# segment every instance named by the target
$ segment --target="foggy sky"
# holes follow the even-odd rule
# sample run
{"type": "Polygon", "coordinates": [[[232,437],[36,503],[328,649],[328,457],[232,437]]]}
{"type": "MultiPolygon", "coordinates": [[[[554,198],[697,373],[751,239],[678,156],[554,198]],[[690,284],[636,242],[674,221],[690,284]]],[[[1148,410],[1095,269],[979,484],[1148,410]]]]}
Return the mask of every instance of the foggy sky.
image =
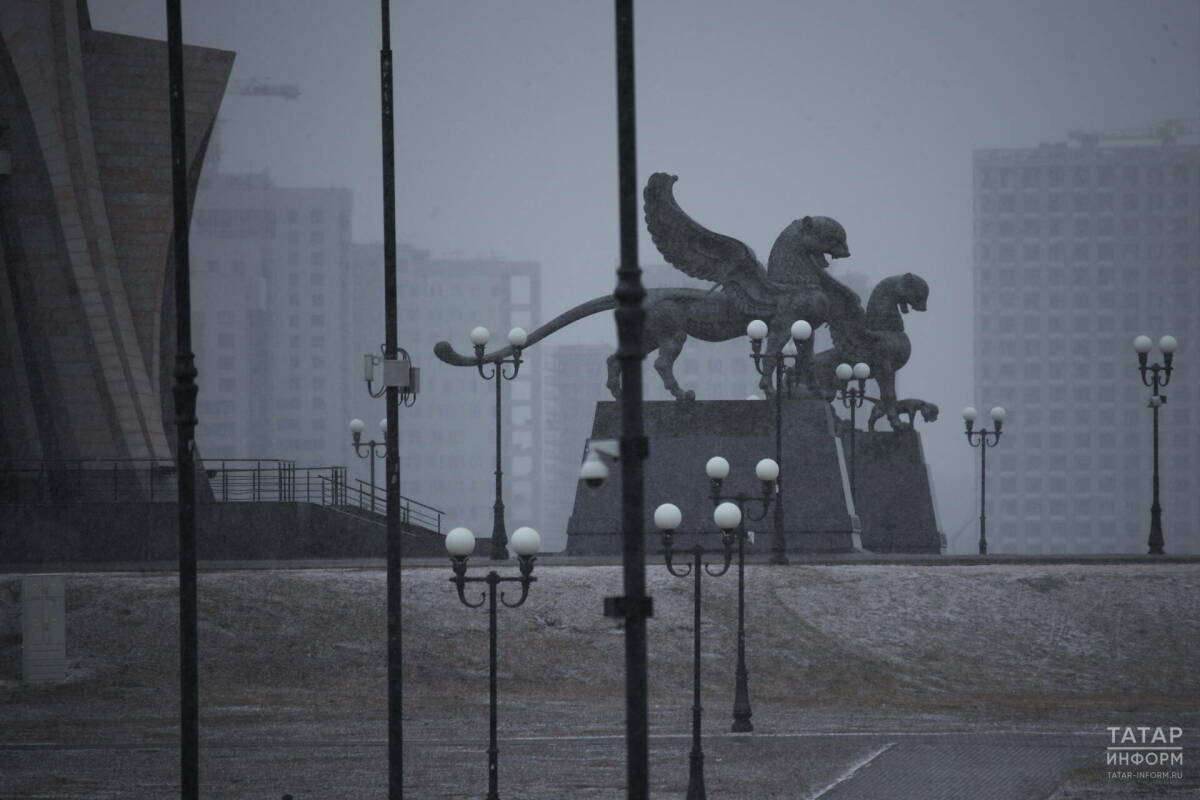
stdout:
{"type": "MultiPolygon", "coordinates": [[[[943,530],[950,536],[973,514],[972,452],[963,444],[956,409],[1007,403],[1007,398],[974,398],[971,325],[972,149],[1063,141],[1069,129],[1137,129],[1165,119],[1200,118],[1200,2],[1185,0],[934,1],[656,0],[636,8],[639,176],[663,170],[681,176],[675,192],[683,208],[708,228],[745,240],[764,260],[776,235],[791,220],[809,213],[836,217],[847,229],[852,256],[833,272],[860,271],[874,279],[907,271],[920,273],[932,286],[928,312],[905,317],[914,355],[898,380],[900,396],[922,396],[941,405],[944,421],[925,430],[925,449],[934,473],[943,530]]],[[[612,4],[601,0],[509,0],[505,2],[395,1],[393,5],[399,238],[441,256],[499,255],[542,262],[545,316],[613,288],[617,259],[615,93],[612,4]]],[[[221,111],[223,170],[266,170],[281,185],[344,185],[354,190],[353,239],[381,239],[378,3],[371,0],[184,0],[184,41],[237,51],[231,86],[255,76],[301,86],[298,101],[227,96],[221,111]]],[[[95,28],[165,39],[163,0],[90,0],[95,28]]],[[[611,322],[605,316],[556,337],[560,342],[613,339],[611,322]]],[[[642,262],[662,262],[643,230],[642,262]]]]}

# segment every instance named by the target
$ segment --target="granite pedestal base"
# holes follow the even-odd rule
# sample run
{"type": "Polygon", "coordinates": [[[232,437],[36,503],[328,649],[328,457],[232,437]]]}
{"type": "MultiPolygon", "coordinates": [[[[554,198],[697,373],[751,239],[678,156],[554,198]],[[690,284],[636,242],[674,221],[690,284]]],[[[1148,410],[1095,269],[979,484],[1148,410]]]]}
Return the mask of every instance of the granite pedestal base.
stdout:
{"type": "MultiPolygon", "coordinates": [[[[706,546],[719,547],[720,535],[712,519],[713,506],[704,464],[714,455],[724,456],[732,467],[721,493],[761,497],[761,485],[753,471],[760,458],[775,458],[774,401],[653,401],[644,403],[644,426],[650,450],[645,465],[645,533],[650,538],[649,553],[660,549],[652,514],[658,505],[669,502],[680,507],[684,518],[676,536],[676,548],[682,552],[699,538],[706,546]]],[[[850,552],[856,548],[859,524],[853,508],[842,449],[829,403],[815,399],[785,399],[783,411],[783,448],[780,483],[787,551],[796,552],[850,552]]],[[[612,466],[609,479],[596,489],[579,482],[573,512],[568,524],[568,555],[621,554],[621,493],[619,464],[612,466]]],[[[615,400],[597,403],[592,439],[616,439],[620,437],[620,406],[615,400]]],[[[747,553],[770,553],[774,537],[773,511],[762,521],[746,523],[755,538],[747,544],[747,553]]],[[[756,499],[747,508],[756,515],[761,509],[756,499]]]]}
{"type": "MultiPolygon", "coordinates": [[[[862,523],[862,545],[864,549],[879,553],[941,553],[941,538],[935,514],[930,481],[919,435],[915,430],[870,432],[858,430],[854,438],[854,491],[858,513],[862,523]]],[[[844,451],[850,454],[849,435],[846,431],[843,436],[844,451]]]]}

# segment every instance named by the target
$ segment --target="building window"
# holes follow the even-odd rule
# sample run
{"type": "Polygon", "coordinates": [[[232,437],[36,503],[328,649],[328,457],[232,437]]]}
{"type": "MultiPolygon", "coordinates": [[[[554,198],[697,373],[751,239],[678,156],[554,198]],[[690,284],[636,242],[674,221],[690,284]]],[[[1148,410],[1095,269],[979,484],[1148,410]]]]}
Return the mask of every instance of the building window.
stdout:
{"type": "Polygon", "coordinates": [[[311,317],[311,323],[312,327],[319,328],[324,327],[325,323],[325,315],[321,314],[313,314],[311,317]]]}

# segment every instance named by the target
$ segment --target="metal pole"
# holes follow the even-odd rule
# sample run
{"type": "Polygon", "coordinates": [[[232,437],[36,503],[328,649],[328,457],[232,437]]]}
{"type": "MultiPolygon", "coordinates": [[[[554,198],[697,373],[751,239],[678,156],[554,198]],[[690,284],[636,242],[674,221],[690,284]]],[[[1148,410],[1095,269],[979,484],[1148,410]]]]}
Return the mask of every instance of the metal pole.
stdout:
{"type": "MultiPolygon", "coordinates": [[[[850,406],[851,425],[850,434],[850,490],[852,500],[856,499],[855,490],[856,486],[855,477],[856,445],[856,420],[857,396],[852,396],[850,406]]],[[[858,510],[856,506],[855,510],[856,514],[858,510]]]]}
{"type": "Polygon", "coordinates": [[[979,555],[986,555],[988,551],[986,537],[986,453],[988,445],[986,429],[981,432],[980,448],[981,452],[981,490],[979,555]]]}
{"type": "Polygon", "coordinates": [[[744,547],[746,536],[744,521],[739,529],[738,544],[738,595],[737,662],[735,673],[735,698],[733,710],[733,722],[731,730],[735,732],[750,732],[754,729],[751,722],[752,712],[748,687],[748,671],[745,659],[745,612],[744,585],[744,547]]]}
{"type": "Polygon", "coordinates": [[[492,571],[488,573],[489,613],[489,723],[488,773],[489,787],[487,800],[499,800],[498,785],[497,699],[497,599],[498,573],[492,571]]]}
{"type": "Polygon", "coordinates": [[[621,452],[623,558],[624,575],[620,614],[625,620],[627,791],[628,800],[647,800],[649,791],[646,619],[652,611],[645,589],[644,496],[644,461],[647,449],[642,416],[643,383],[642,376],[645,292],[638,263],[638,192],[636,166],[636,135],[633,0],[615,0],[620,258],[615,298],[618,304],[615,315],[619,341],[617,355],[621,372],[622,401],[621,452]]]}
{"type": "Polygon", "coordinates": [[[376,466],[375,443],[371,442],[369,462],[370,463],[371,503],[370,509],[371,513],[376,513],[376,466]]]}
{"type": "Polygon", "coordinates": [[[504,519],[504,505],[502,500],[501,427],[502,395],[501,391],[503,378],[501,363],[496,363],[494,379],[496,384],[495,399],[495,489],[494,515],[490,554],[490,560],[505,560],[507,556],[507,538],[504,519]]]}
{"type": "Polygon", "coordinates": [[[195,482],[193,450],[197,388],[195,381],[197,375],[191,345],[188,186],[182,46],[181,0],[166,0],[173,197],[176,348],[174,399],[176,418],[176,457],[178,482],[179,546],[180,679],[181,740],[180,745],[181,799],[199,800],[198,677],[197,594],[195,508],[195,482]]]}
{"type": "Polygon", "coordinates": [[[703,769],[704,757],[701,742],[701,718],[702,714],[701,699],[701,580],[703,548],[697,544],[693,549],[694,599],[694,639],[692,745],[689,761],[690,767],[687,800],[706,800],[703,769]]]}
{"type": "Polygon", "coordinates": [[[1151,520],[1151,528],[1148,543],[1148,554],[1164,554],[1164,540],[1161,521],[1159,462],[1159,402],[1157,402],[1159,394],[1159,376],[1156,368],[1153,374],[1153,394],[1151,403],[1153,424],[1153,474],[1151,520]]]}
{"type": "MultiPolygon", "coordinates": [[[[402,555],[400,538],[398,432],[398,387],[388,385],[385,398],[387,427],[385,434],[385,457],[387,548],[388,728],[389,799],[396,800],[403,798],[403,725],[401,579],[402,555]]],[[[395,183],[392,75],[392,54],[390,46],[390,15],[389,0],[381,0],[381,106],[383,185],[385,338],[384,359],[393,361],[397,356],[397,293],[396,270],[395,183]]]]}
{"type": "Polygon", "coordinates": [[[780,474],[776,479],[776,502],[774,512],[775,534],[770,562],[774,565],[785,565],[789,563],[786,553],[786,535],[784,529],[784,515],[781,482],[783,478],[782,459],[782,393],[783,363],[782,358],[777,356],[776,360],[775,399],[775,447],[776,461],[780,466],[780,474]]]}

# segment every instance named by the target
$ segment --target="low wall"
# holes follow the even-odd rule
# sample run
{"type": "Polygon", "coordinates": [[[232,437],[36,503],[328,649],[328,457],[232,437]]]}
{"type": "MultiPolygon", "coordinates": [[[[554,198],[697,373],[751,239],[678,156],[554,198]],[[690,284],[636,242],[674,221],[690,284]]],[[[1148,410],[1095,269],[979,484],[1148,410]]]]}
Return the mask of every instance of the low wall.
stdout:
{"type": "MultiPolygon", "coordinates": [[[[16,505],[0,506],[0,566],[65,562],[109,562],[170,561],[178,558],[178,505],[174,503],[95,503],[55,506],[16,505]]],[[[311,503],[256,502],[198,503],[196,513],[198,558],[206,560],[336,558],[381,558],[386,556],[385,528],[377,521],[311,503]]],[[[444,556],[443,535],[404,525],[402,552],[405,556],[444,556]]]]}

